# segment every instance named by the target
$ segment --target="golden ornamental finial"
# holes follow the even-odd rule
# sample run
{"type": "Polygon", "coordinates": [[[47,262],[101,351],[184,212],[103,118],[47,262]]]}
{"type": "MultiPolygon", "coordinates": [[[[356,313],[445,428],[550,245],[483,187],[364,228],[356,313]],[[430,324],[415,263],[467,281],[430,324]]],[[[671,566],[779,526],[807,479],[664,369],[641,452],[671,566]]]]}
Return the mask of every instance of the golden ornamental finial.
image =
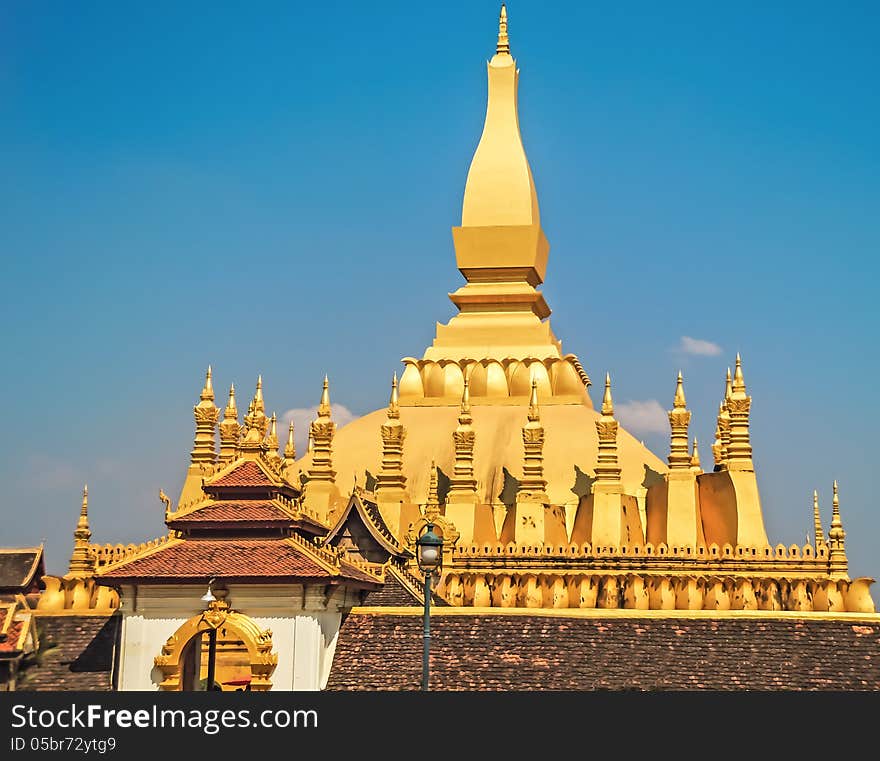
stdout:
{"type": "Polygon", "coordinates": [[[328,377],[325,373],[321,397],[317,412],[319,417],[330,417],[331,413],[331,408],[329,390],[329,382],[328,377]]]}
{"type": "Polygon", "coordinates": [[[470,413],[469,379],[467,377],[464,379],[461,403],[460,412],[465,415],[470,413]]]}
{"type": "Polygon", "coordinates": [[[396,370],[393,375],[392,386],[388,410],[387,417],[390,419],[399,419],[399,397],[398,382],[396,370]]]}
{"type": "Polygon", "coordinates": [[[214,393],[212,383],[212,369],[210,364],[207,369],[205,383],[200,395],[200,399],[203,401],[213,401],[214,397],[214,393]]]}
{"type": "Polygon", "coordinates": [[[725,401],[730,399],[732,395],[732,390],[731,371],[728,366],[726,376],[725,401]]]}
{"type": "Polygon", "coordinates": [[[694,437],[693,442],[693,446],[691,460],[691,469],[700,472],[702,471],[698,448],[698,441],[696,437],[694,437]]]}
{"type": "Polygon", "coordinates": [[[276,424],[277,418],[275,411],[270,418],[271,424],[270,436],[276,440],[277,440],[277,428],[276,424]]]}
{"type": "Polygon", "coordinates": [[[510,50],[508,32],[508,26],[506,5],[502,3],[499,18],[499,28],[498,39],[496,47],[496,54],[509,54],[510,50]]]}
{"type": "Polygon", "coordinates": [[[735,363],[735,371],[732,386],[732,391],[738,393],[745,393],[745,386],[742,368],[741,358],[739,353],[737,353],[735,363]]]}
{"type": "Polygon", "coordinates": [[[79,520],[80,525],[84,524],[88,529],[88,489],[87,484],[84,483],[81,507],[80,522],[79,520]]]}
{"type": "Polygon", "coordinates": [[[531,388],[529,401],[528,420],[531,422],[537,422],[540,418],[540,414],[538,401],[537,378],[532,378],[531,388]]]}
{"type": "Polygon", "coordinates": [[[87,576],[92,574],[94,570],[94,561],[89,552],[89,541],[91,537],[88,521],[88,487],[84,484],[80,515],[74,533],[74,549],[69,562],[69,573],[81,576],[87,576]]]}
{"type": "Polygon", "coordinates": [[[259,373],[254,398],[254,402],[255,412],[261,412],[265,411],[262,377],[259,373]]]}
{"type": "Polygon", "coordinates": [[[825,543],[824,533],[822,528],[818,496],[818,492],[814,489],[813,498],[814,528],[815,544],[817,548],[821,545],[825,543]]]}
{"type": "Polygon", "coordinates": [[[227,404],[224,413],[224,420],[228,420],[237,419],[237,409],[235,397],[234,382],[230,387],[227,404]]]}
{"type": "Polygon", "coordinates": [[[284,451],[284,457],[289,460],[296,460],[296,453],[294,439],[294,423],[292,419],[289,423],[288,436],[284,451]]]}
{"type": "Polygon", "coordinates": [[[609,416],[613,416],[613,401],[611,391],[610,373],[606,373],[605,387],[602,406],[601,410],[603,415],[609,416]]]}
{"type": "Polygon", "coordinates": [[[837,480],[834,480],[833,485],[833,499],[832,506],[833,510],[832,515],[831,529],[829,532],[829,536],[836,538],[842,538],[843,532],[841,519],[839,509],[839,504],[838,485],[837,480]]]}
{"type": "Polygon", "coordinates": [[[686,406],[686,401],[683,389],[683,378],[682,373],[680,370],[678,373],[673,407],[677,409],[684,409],[686,406]]]}

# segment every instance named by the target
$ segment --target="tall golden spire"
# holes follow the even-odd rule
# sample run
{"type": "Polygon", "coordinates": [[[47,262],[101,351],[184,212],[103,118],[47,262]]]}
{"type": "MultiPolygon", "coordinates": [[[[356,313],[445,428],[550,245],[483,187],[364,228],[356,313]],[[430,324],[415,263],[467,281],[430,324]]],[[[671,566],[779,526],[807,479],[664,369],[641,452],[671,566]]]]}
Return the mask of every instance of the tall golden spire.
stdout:
{"type": "Polygon", "coordinates": [[[847,573],[847,561],[845,549],[845,533],[842,523],[839,508],[838,483],[834,479],[833,486],[833,506],[832,519],[828,535],[828,544],[830,551],[829,563],[831,576],[839,578],[845,577],[847,573]]]}
{"type": "Polygon", "coordinates": [[[668,412],[671,430],[671,437],[670,452],[668,458],[670,470],[687,470],[691,468],[691,457],[688,446],[688,429],[691,418],[691,412],[686,409],[686,400],[683,388],[683,378],[679,370],[674,397],[673,409],[668,412]]]}
{"type": "Polygon", "coordinates": [[[703,472],[698,449],[698,442],[696,437],[694,436],[692,452],[690,463],[690,469],[699,475],[703,472]]]}
{"type": "Polygon", "coordinates": [[[294,461],[296,458],[296,453],[294,437],[294,424],[293,420],[290,420],[289,425],[287,441],[284,450],[284,456],[286,460],[294,461]]]}
{"type": "Polygon", "coordinates": [[[818,492],[814,489],[813,498],[814,528],[814,536],[815,546],[817,550],[821,546],[826,544],[822,525],[819,507],[818,492]]]}
{"type": "MultiPolygon", "coordinates": [[[[477,483],[474,474],[474,456],[475,434],[472,424],[469,387],[469,379],[465,377],[463,388],[457,427],[452,435],[454,447],[455,458],[447,496],[447,510],[453,505],[463,503],[472,506],[476,503],[477,495],[477,483]]],[[[459,522],[464,523],[460,518],[459,522]]]]}
{"type": "Polygon", "coordinates": [[[200,395],[200,401],[194,406],[195,430],[194,444],[191,454],[191,465],[207,471],[216,462],[215,441],[215,429],[219,415],[219,410],[214,403],[214,393],[212,385],[212,370],[209,365],[206,374],[206,380],[200,395]]]}
{"type": "Polygon", "coordinates": [[[744,380],[740,355],[737,352],[735,372],[729,397],[726,401],[726,406],[730,417],[729,434],[729,442],[727,446],[727,466],[729,470],[748,471],[754,471],[749,430],[749,417],[751,398],[746,393],[746,388],[744,380]]]}
{"type": "Polygon", "coordinates": [[[389,402],[388,412],[387,415],[389,419],[399,419],[399,394],[397,374],[395,370],[393,375],[392,386],[389,402]]]}
{"type": "Polygon", "coordinates": [[[240,426],[237,417],[237,410],[234,387],[234,382],[230,387],[228,401],[224,411],[224,416],[219,426],[220,439],[221,443],[219,458],[221,462],[226,463],[235,458],[237,448],[240,430],[240,426]]]}
{"type": "Polygon", "coordinates": [[[510,50],[508,34],[508,30],[507,13],[505,4],[502,4],[499,19],[499,28],[498,41],[496,47],[496,54],[509,54],[510,50]]]}
{"type": "Polygon", "coordinates": [[[523,474],[519,487],[519,493],[531,495],[531,500],[548,501],[546,490],[547,483],[543,470],[543,446],[545,438],[545,430],[540,418],[540,411],[538,403],[537,379],[533,378],[531,384],[527,422],[522,429],[522,435],[524,451],[523,474]]]}
{"type": "Polygon", "coordinates": [[[335,472],[332,461],[332,442],[337,425],[331,420],[331,409],[328,378],[325,374],[319,406],[317,408],[317,417],[310,425],[310,433],[312,444],[312,462],[308,472],[307,492],[315,494],[317,490],[322,491],[327,498],[335,485],[335,472]]]}
{"type": "Polygon", "coordinates": [[[382,459],[379,471],[376,476],[376,485],[375,489],[380,505],[391,504],[398,506],[405,496],[406,478],[403,471],[403,448],[406,435],[406,430],[400,420],[397,374],[394,372],[386,420],[380,430],[382,445],[382,459]]]}
{"type": "Polygon", "coordinates": [[[424,513],[426,520],[433,521],[440,515],[440,509],[437,468],[434,459],[430,464],[428,493],[424,513]]]}
{"type": "Polygon", "coordinates": [[[727,369],[725,391],[723,400],[719,403],[719,411],[717,419],[717,424],[720,436],[720,448],[719,452],[720,458],[717,465],[716,470],[728,470],[728,462],[730,438],[730,424],[731,420],[730,416],[728,403],[732,395],[731,372],[729,366],[727,369]]]}
{"type": "Polygon", "coordinates": [[[274,411],[269,421],[270,423],[269,431],[265,441],[265,446],[269,459],[276,462],[281,461],[281,456],[279,452],[279,439],[277,433],[277,417],[274,411]]]}
{"type": "Polygon", "coordinates": [[[239,444],[239,449],[243,454],[248,452],[251,456],[266,449],[265,438],[269,424],[269,420],[265,414],[265,408],[262,385],[262,376],[259,374],[254,396],[249,405],[247,414],[244,419],[244,434],[239,444]]]}
{"type": "Polygon", "coordinates": [[[331,415],[331,407],[329,391],[329,383],[328,376],[325,374],[320,402],[317,409],[317,414],[319,418],[329,418],[331,415]]]}
{"type": "Polygon", "coordinates": [[[69,564],[69,575],[79,577],[92,576],[95,570],[95,560],[91,556],[89,550],[89,542],[91,535],[88,520],[88,489],[86,484],[83,491],[80,515],[74,533],[74,547],[69,564]]]}
{"type": "Polygon", "coordinates": [[[595,467],[596,483],[616,483],[620,481],[621,468],[618,463],[617,436],[619,424],[613,416],[614,412],[611,388],[610,374],[606,373],[605,388],[600,418],[595,422],[598,438],[598,448],[597,463],[595,467]]]}

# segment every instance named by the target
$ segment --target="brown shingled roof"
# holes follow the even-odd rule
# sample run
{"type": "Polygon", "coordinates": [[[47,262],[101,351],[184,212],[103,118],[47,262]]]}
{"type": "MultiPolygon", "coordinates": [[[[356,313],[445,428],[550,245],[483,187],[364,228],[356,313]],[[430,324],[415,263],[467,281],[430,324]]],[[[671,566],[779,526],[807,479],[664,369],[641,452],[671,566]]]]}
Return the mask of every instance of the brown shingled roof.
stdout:
{"type": "Polygon", "coordinates": [[[0,655],[7,656],[22,652],[25,630],[29,622],[31,613],[17,620],[14,619],[16,605],[14,603],[6,606],[0,606],[0,655]]]}
{"type": "Polygon", "coordinates": [[[219,478],[205,483],[209,487],[272,487],[277,485],[265,472],[255,460],[247,460],[219,478]]]}
{"type": "Polygon", "coordinates": [[[377,585],[381,583],[373,576],[344,561],[337,570],[330,571],[328,565],[310,554],[292,540],[282,539],[194,539],[170,542],[157,551],[110,568],[100,576],[102,583],[132,581],[174,582],[213,577],[228,579],[341,579],[377,585]]]}
{"type": "MultiPolygon", "coordinates": [[[[430,660],[431,690],[846,690],[880,690],[880,621],[835,619],[754,617],[703,618],[575,617],[540,615],[432,615],[430,660]]],[[[422,615],[366,614],[354,609],[341,627],[327,690],[418,690],[421,676],[422,615]]]]}
{"type": "Polygon", "coordinates": [[[182,516],[178,517],[172,515],[168,521],[169,526],[180,523],[196,523],[200,522],[223,523],[255,522],[264,523],[268,522],[289,524],[293,519],[291,515],[273,502],[264,500],[252,501],[220,501],[208,504],[182,516]]]}
{"type": "Polygon", "coordinates": [[[39,577],[45,573],[43,566],[43,547],[34,548],[6,548],[0,549],[0,591],[21,591],[39,581],[39,577]]]}

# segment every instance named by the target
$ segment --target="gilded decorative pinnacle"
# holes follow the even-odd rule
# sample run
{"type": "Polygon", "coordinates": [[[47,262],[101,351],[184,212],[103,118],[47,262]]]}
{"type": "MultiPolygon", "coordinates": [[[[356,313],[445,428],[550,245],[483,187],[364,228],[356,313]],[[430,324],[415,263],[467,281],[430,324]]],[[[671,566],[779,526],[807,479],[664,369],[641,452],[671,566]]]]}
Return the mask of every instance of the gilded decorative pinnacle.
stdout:
{"type": "Polygon", "coordinates": [[[745,393],[745,386],[742,368],[741,358],[739,353],[736,354],[735,371],[732,387],[733,392],[740,393],[745,393]]]}
{"type": "Polygon", "coordinates": [[[328,376],[325,374],[323,382],[323,385],[321,397],[317,412],[319,417],[329,417],[331,413],[328,376]]]}
{"type": "Polygon", "coordinates": [[[675,393],[674,398],[674,408],[679,409],[684,409],[686,406],[686,401],[683,389],[683,380],[682,373],[680,370],[678,373],[675,393]]]}
{"type": "Polygon", "coordinates": [[[532,378],[531,389],[530,394],[528,416],[528,420],[531,422],[536,422],[540,419],[538,399],[537,382],[537,378],[532,378]]]}
{"type": "Polygon", "coordinates": [[[292,419],[289,423],[288,435],[284,453],[285,458],[292,460],[296,460],[296,455],[294,439],[294,423],[292,419]]]}
{"type": "Polygon", "coordinates": [[[470,412],[469,382],[467,377],[464,380],[460,410],[460,416],[469,416],[470,412]]]}
{"type": "Polygon", "coordinates": [[[499,31],[496,49],[496,54],[509,54],[510,50],[508,32],[508,26],[506,5],[502,3],[499,18],[499,31]]]}
{"type": "Polygon", "coordinates": [[[611,391],[610,373],[606,373],[605,387],[602,406],[601,410],[603,415],[613,416],[613,401],[611,391]]]}
{"type": "Polygon", "coordinates": [[[732,396],[732,392],[731,371],[729,367],[727,368],[726,383],[725,396],[725,400],[729,400],[732,396]]]}
{"type": "Polygon", "coordinates": [[[388,410],[387,415],[389,419],[395,419],[399,418],[399,395],[397,375],[396,376],[396,370],[393,375],[392,386],[388,410]]]}

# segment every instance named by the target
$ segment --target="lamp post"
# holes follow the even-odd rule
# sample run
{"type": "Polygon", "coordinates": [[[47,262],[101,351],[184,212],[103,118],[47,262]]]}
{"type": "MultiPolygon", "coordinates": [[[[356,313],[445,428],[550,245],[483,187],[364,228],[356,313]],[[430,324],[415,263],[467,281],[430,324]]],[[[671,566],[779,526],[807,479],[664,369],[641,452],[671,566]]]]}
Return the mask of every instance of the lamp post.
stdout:
{"type": "Polygon", "coordinates": [[[417,548],[417,565],[424,575],[424,623],[423,646],[423,668],[421,689],[425,691],[429,690],[429,658],[430,636],[430,614],[431,580],[432,574],[440,568],[442,563],[442,551],[443,539],[435,533],[433,523],[428,522],[423,533],[419,537],[416,542],[417,548]]]}
{"type": "MultiPolygon", "coordinates": [[[[208,658],[206,682],[206,690],[211,692],[214,688],[216,665],[216,657],[217,635],[216,629],[212,627],[208,632],[208,658]]],[[[213,577],[208,583],[208,588],[206,594],[202,596],[201,600],[209,605],[217,599],[213,593],[212,587],[215,580],[213,577]]]]}

